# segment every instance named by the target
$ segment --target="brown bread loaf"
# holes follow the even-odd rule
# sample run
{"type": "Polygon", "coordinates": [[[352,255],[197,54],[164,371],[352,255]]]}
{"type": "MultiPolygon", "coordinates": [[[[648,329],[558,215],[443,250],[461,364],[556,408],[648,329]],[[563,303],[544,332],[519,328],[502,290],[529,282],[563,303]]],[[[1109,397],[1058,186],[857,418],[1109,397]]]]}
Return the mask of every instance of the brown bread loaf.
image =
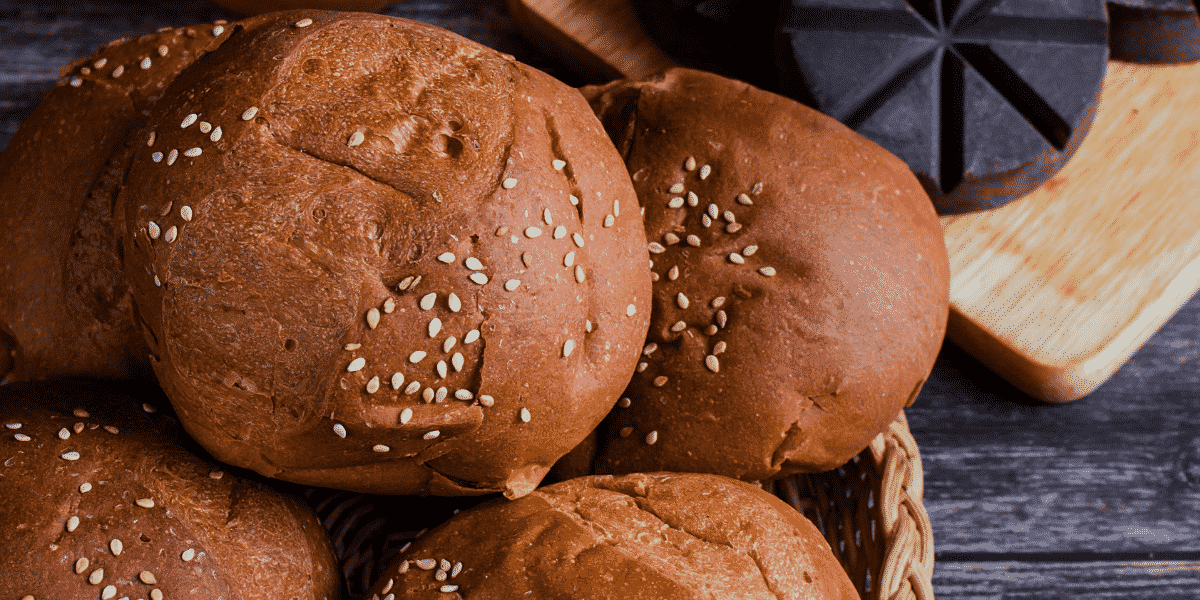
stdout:
{"type": "Polygon", "coordinates": [[[55,382],[13,383],[0,388],[0,596],[7,598],[99,598],[103,600],[193,598],[199,600],[289,598],[309,600],[329,600],[340,597],[340,579],[330,543],[315,515],[303,501],[238,476],[186,450],[187,438],[172,418],[142,408],[147,397],[157,403],[162,396],[80,380],[60,380],[55,382]]]}
{"type": "Polygon", "coordinates": [[[241,30],[175,81],[148,119],[156,142],[137,151],[117,203],[129,280],[158,378],[190,433],[219,459],[288,481],[363,492],[524,495],[534,488],[552,464],[599,424],[629,380],[648,325],[650,284],[644,235],[633,190],[619,158],[581,94],[540,72],[442,29],[410,21],[361,13],[296,11],[263,15],[261,25],[241,30]],[[199,119],[214,124],[212,136],[196,130],[199,119]]]}
{"type": "Polygon", "coordinates": [[[599,449],[599,471],[617,473],[660,470],[717,473],[749,481],[836,468],[859,452],[915,399],[941,347],[948,313],[949,269],[941,229],[930,200],[903,161],[828,117],[796,102],[723,77],[677,68],[650,82],[619,82],[586,91],[625,159],[644,211],[654,280],[653,314],[647,343],[631,385],[608,421],[599,449]]]}

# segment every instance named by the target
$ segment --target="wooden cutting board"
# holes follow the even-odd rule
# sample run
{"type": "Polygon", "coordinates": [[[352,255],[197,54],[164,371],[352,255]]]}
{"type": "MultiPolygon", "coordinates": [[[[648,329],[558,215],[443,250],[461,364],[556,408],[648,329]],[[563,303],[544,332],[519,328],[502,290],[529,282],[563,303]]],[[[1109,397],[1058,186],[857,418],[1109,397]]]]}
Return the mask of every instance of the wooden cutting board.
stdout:
{"type": "MultiPolygon", "coordinates": [[[[1057,175],[1031,194],[996,210],[941,218],[951,269],[949,338],[1024,392],[1047,402],[1066,402],[1085,396],[1106,381],[1200,288],[1200,63],[1149,67],[1110,60],[1093,126],[1075,155],[1057,175]]],[[[649,40],[626,0],[507,0],[511,16],[535,44],[560,57],[587,78],[643,78],[675,64],[649,40]]]]}

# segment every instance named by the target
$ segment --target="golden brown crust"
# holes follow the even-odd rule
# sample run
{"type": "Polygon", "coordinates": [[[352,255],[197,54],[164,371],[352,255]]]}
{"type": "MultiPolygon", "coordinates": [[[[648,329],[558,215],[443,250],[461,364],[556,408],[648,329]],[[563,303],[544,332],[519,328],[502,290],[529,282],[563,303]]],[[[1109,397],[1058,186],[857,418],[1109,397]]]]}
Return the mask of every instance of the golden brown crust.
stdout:
{"type": "Polygon", "coordinates": [[[704,598],[846,600],[858,598],[856,591],[819,531],[796,511],[752,485],[713,475],[660,473],[579,478],[544,487],[517,501],[496,500],[462,512],[417,541],[378,579],[371,593],[383,597],[392,592],[400,599],[441,598],[452,592],[463,598],[629,598],[665,600],[704,598]]]}
{"type": "Polygon", "coordinates": [[[222,25],[205,24],[168,30],[114,43],[63,69],[58,83],[24,123],[0,158],[0,247],[0,327],[7,335],[3,345],[13,364],[3,371],[11,381],[75,374],[110,378],[151,377],[145,347],[130,317],[130,299],[113,230],[111,203],[131,144],[144,143],[145,139],[127,140],[165,85],[206,50],[225,38],[222,25]]]}
{"type": "Polygon", "coordinates": [[[655,280],[653,315],[645,351],[622,405],[610,417],[599,457],[600,473],[663,470],[718,473],[746,480],[759,480],[799,471],[816,472],[835,468],[863,449],[914,398],[931,369],[944,335],[948,306],[948,265],[940,228],[931,203],[907,167],[895,157],[831,119],[793,101],[719,76],[679,68],[647,83],[622,82],[585,90],[624,156],[644,210],[655,280]]]}
{"type": "Polygon", "coordinates": [[[156,588],[167,598],[257,598],[280,597],[326,600],[340,596],[340,579],[331,546],[315,515],[302,501],[231,473],[185,450],[186,438],[172,418],[145,412],[140,405],[145,399],[162,400],[161,396],[80,380],[61,380],[55,383],[15,383],[0,388],[0,453],[5,463],[0,475],[0,593],[7,597],[50,597],[153,598],[156,588]]]}
{"type": "Polygon", "coordinates": [[[551,466],[602,419],[629,378],[648,323],[649,287],[644,237],[631,186],[610,143],[579,93],[505,56],[432,26],[377,15],[299,11],[266,15],[261,27],[247,28],[178,79],[149,119],[158,141],[135,156],[117,207],[128,232],[124,241],[134,295],[158,376],[190,433],[222,460],[290,481],[375,493],[525,494],[551,466]],[[219,140],[198,133],[189,114],[222,128],[219,140]]]}

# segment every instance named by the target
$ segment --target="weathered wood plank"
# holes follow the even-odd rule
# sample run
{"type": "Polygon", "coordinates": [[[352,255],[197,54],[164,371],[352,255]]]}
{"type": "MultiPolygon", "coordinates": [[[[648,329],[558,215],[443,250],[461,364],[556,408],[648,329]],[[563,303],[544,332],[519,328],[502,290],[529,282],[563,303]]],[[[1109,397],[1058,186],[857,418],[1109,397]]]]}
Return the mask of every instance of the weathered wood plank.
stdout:
{"type": "Polygon", "coordinates": [[[1064,599],[1113,600],[1194,600],[1200,592],[1200,562],[1194,561],[1143,561],[1047,562],[944,562],[937,565],[934,572],[935,593],[938,600],[1041,600],[1064,599]]]}

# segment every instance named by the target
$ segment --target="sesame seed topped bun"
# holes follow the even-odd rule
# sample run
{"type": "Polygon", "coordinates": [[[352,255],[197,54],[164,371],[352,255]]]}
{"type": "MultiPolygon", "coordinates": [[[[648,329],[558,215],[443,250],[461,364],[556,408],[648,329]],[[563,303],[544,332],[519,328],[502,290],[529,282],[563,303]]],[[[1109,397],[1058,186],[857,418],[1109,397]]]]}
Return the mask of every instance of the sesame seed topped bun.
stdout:
{"type": "Polygon", "coordinates": [[[299,600],[332,600],[341,596],[340,578],[330,542],[315,514],[302,500],[237,475],[188,451],[193,446],[173,419],[155,407],[164,403],[159,392],[70,379],[52,382],[14,383],[0,387],[0,519],[0,596],[11,598],[173,599],[292,598],[299,600]]]}
{"type": "Polygon", "coordinates": [[[144,343],[130,315],[130,294],[124,276],[111,210],[119,179],[135,145],[145,147],[146,139],[130,138],[165,86],[207,50],[228,37],[228,25],[220,22],[163,30],[132,39],[118,40],[62,70],[57,84],[37,106],[0,156],[0,269],[0,379],[23,380],[62,375],[81,375],[109,378],[152,377],[144,343]]]}
{"type": "Polygon", "coordinates": [[[859,452],[917,397],[941,346],[948,312],[948,260],[933,205],[905,164],[882,148],[831,119],[796,102],[720,76],[678,68],[647,82],[622,82],[585,90],[623,154],[643,208],[654,281],[653,315],[647,342],[630,386],[607,422],[599,450],[599,472],[674,471],[713,472],[749,481],[836,468],[859,452]]]}
{"type": "Polygon", "coordinates": [[[157,141],[135,154],[117,206],[135,305],[157,376],[189,432],[219,459],[275,477],[306,484],[373,493],[526,494],[536,486],[550,466],[600,422],[630,378],[648,326],[650,285],[644,234],[635,195],[612,145],[580,93],[501,54],[435,27],[376,14],[298,11],[264,15],[258,24],[242,29],[177,79],[148,119],[157,141]],[[214,125],[210,135],[197,129],[201,119],[214,125]]]}
{"type": "Polygon", "coordinates": [[[852,600],[860,596],[817,528],[785,502],[747,483],[713,475],[654,473],[620,477],[602,476],[583,477],[544,487],[517,501],[492,501],[461,512],[413,543],[379,578],[367,597],[406,599],[487,598],[690,600],[699,598],[785,600],[852,600]]]}

